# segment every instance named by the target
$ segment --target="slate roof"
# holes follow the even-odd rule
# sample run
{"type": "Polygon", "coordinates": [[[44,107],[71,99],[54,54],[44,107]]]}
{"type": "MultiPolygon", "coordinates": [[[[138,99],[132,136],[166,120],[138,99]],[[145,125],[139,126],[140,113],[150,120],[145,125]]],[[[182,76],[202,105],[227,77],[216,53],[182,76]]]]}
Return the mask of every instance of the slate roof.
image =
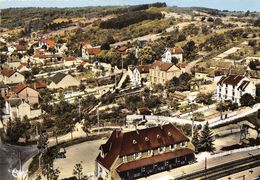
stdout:
{"type": "Polygon", "coordinates": [[[14,99],[9,99],[8,101],[11,107],[19,106],[22,102],[22,100],[18,98],[14,99]]]}
{"type": "Polygon", "coordinates": [[[56,74],[52,77],[51,76],[51,81],[52,81],[56,84],[57,84],[66,76],[68,76],[66,74],[59,72],[56,74]]]}
{"type": "Polygon", "coordinates": [[[230,75],[228,76],[223,76],[218,83],[219,84],[224,84],[237,85],[244,77],[245,76],[237,75],[230,75]]]}
{"type": "Polygon", "coordinates": [[[134,131],[126,132],[124,133],[118,130],[114,130],[110,137],[106,143],[100,146],[100,149],[104,151],[105,156],[103,159],[100,154],[96,159],[98,163],[99,163],[105,167],[105,168],[110,169],[112,165],[118,156],[121,157],[126,155],[130,155],[139,152],[144,152],[150,150],[175,144],[189,140],[185,135],[172,124],[165,124],[167,125],[160,126],[144,129],[134,131]]]}

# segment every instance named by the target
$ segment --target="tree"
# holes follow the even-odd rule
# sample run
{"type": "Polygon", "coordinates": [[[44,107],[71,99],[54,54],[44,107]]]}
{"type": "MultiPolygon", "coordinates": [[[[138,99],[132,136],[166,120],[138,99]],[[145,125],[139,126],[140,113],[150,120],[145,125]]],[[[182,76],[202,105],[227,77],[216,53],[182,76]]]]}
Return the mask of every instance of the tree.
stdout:
{"type": "Polygon", "coordinates": [[[248,93],[246,93],[242,95],[240,99],[241,106],[251,106],[255,104],[255,101],[252,95],[248,93]]]}
{"type": "Polygon", "coordinates": [[[197,52],[197,48],[194,41],[190,40],[192,41],[187,42],[183,47],[184,53],[184,55],[183,55],[185,59],[190,60],[194,60],[195,56],[196,58],[197,52]]]}
{"type": "Polygon", "coordinates": [[[176,57],[172,57],[171,61],[174,65],[178,64],[178,59],[176,57]]]}
{"type": "Polygon", "coordinates": [[[81,83],[79,86],[79,90],[82,91],[83,91],[87,88],[86,87],[85,85],[81,83]]]}
{"type": "Polygon", "coordinates": [[[83,178],[83,168],[81,163],[77,163],[74,167],[73,171],[73,175],[75,175],[78,180],[84,179],[83,178]]]}
{"type": "Polygon", "coordinates": [[[203,128],[201,132],[200,145],[200,151],[204,152],[205,151],[211,152],[215,151],[214,142],[214,137],[213,133],[209,127],[209,125],[207,121],[203,128]]]}
{"type": "Polygon", "coordinates": [[[195,152],[198,152],[200,148],[200,134],[199,133],[198,128],[196,125],[194,128],[193,134],[192,141],[191,141],[195,148],[195,152]]]}
{"type": "Polygon", "coordinates": [[[88,114],[87,114],[84,119],[83,126],[82,125],[82,130],[86,133],[86,137],[89,135],[87,134],[91,132],[89,130],[90,126],[90,119],[88,114]]]}
{"type": "Polygon", "coordinates": [[[197,99],[195,99],[197,103],[203,103],[205,105],[209,105],[213,103],[212,97],[213,95],[213,93],[199,93],[196,98],[197,99]]]}
{"type": "Polygon", "coordinates": [[[60,172],[58,169],[53,168],[53,165],[48,164],[46,165],[45,166],[43,170],[43,175],[46,176],[47,180],[57,180],[59,176],[60,172]]]}

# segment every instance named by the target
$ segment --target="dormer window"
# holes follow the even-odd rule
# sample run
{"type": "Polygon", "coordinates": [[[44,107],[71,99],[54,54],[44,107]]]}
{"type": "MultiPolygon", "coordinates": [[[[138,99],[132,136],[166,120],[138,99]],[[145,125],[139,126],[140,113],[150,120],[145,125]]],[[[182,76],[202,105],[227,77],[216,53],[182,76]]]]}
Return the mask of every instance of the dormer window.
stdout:
{"type": "Polygon", "coordinates": [[[187,146],[187,142],[185,141],[181,143],[182,148],[183,147],[186,147],[187,146]]]}
{"type": "Polygon", "coordinates": [[[141,158],[142,154],[141,152],[137,153],[134,153],[133,155],[133,159],[137,159],[141,158]]]}
{"type": "Polygon", "coordinates": [[[153,154],[153,150],[148,150],[148,156],[152,156],[153,154]]]}
{"type": "Polygon", "coordinates": [[[168,132],[168,136],[171,136],[171,132],[168,132]]]}
{"type": "Polygon", "coordinates": [[[157,134],[157,139],[160,139],[160,136],[161,135],[157,134]]]}
{"type": "Polygon", "coordinates": [[[133,140],[133,144],[137,144],[137,141],[135,140],[133,140]]]}
{"type": "Polygon", "coordinates": [[[165,147],[159,147],[158,149],[158,153],[160,153],[160,154],[164,152],[165,151],[165,147]]]}
{"type": "Polygon", "coordinates": [[[145,137],[145,141],[149,141],[149,138],[147,137],[145,137]]]}
{"type": "Polygon", "coordinates": [[[171,151],[174,150],[175,146],[173,145],[169,145],[169,148],[171,151]]]}
{"type": "Polygon", "coordinates": [[[123,156],[122,158],[122,162],[125,163],[127,162],[127,156],[123,156]]]}

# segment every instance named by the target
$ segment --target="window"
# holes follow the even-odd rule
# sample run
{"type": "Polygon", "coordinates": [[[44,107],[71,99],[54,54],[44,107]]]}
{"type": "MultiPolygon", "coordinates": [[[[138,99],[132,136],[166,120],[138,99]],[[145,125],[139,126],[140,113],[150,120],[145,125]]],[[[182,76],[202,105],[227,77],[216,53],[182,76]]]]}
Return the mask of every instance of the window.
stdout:
{"type": "Polygon", "coordinates": [[[124,163],[127,162],[127,156],[123,156],[122,159],[123,164],[124,163]]]}
{"type": "Polygon", "coordinates": [[[148,156],[152,156],[153,154],[153,150],[148,150],[148,156]]]}
{"type": "Polygon", "coordinates": [[[140,152],[138,153],[134,153],[133,156],[134,159],[138,159],[141,158],[142,153],[140,152]]]}
{"type": "Polygon", "coordinates": [[[174,145],[169,145],[169,148],[171,151],[175,149],[176,147],[175,143],[174,145]]]}
{"type": "Polygon", "coordinates": [[[187,146],[187,142],[185,141],[186,142],[182,142],[181,145],[182,147],[186,147],[187,146]]]}
{"type": "Polygon", "coordinates": [[[165,147],[159,147],[158,149],[158,153],[163,153],[165,151],[165,147]]]}

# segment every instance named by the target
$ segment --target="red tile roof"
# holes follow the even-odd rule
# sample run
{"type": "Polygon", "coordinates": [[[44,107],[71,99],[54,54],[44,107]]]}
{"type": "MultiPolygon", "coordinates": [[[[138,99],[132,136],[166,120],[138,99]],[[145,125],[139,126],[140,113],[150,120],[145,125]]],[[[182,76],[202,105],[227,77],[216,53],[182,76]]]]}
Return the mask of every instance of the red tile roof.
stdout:
{"type": "Polygon", "coordinates": [[[185,67],[189,64],[185,63],[180,63],[176,65],[180,68],[187,68],[185,67]]]}
{"type": "Polygon", "coordinates": [[[45,43],[50,47],[54,47],[56,43],[54,40],[50,39],[46,39],[41,42],[45,43]]]}
{"type": "Polygon", "coordinates": [[[178,47],[173,47],[175,48],[171,48],[172,53],[178,54],[182,54],[184,52],[182,48],[178,47]]]}
{"type": "Polygon", "coordinates": [[[151,65],[140,65],[136,67],[140,73],[149,73],[149,69],[151,68],[151,65]]]}
{"type": "Polygon", "coordinates": [[[129,48],[127,46],[121,46],[116,49],[120,52],[124,52],[129,48]]]}
{"type": "Polygon", "coordinates": [[[114,130],[107,142],[100,147],[103,151],[105,155],[104,159],[100,155],[97,157],[97,161],[106,168],[110,169],[113,163],[118,156],[123,157],[121,156],[130,155],[138,152],[142,152],[158,148],[159,147],[164,147],[170,145],[175,144],[189,140],[185,135],[172,124],[166,124],[166,125],[149,128],[135,131],[127,132],[123,133],[123,132],[114,130]],[[132,143],[135,141],[137,143],[132,143]],[[146,139],[147,136],[148,142],[146,139]]]}
{"type": "Polygon", "coordinates": [[[237,85],[244,77],[245,76],[237,75],[230,75],[226,77],[224,76],[222,77],[218,83],[219,84],[224,84],[237,85]]]}
{"type": "Polygon", "coordinates": [[[170,160],[179,157],[180,157],[195,153],[194,152],[194,151],[188,148],[184,148],[186,149],[181,149],[173,151],[174,152],[169,152],[162,154],[156,155],[151,157],[145,158],[139,160],[133,161],[126,163],[122,164],[119,166],[118,166],[116,170],[119,172],[122,172],[134,169],[140,168],[145,166],[150,165],[161,162],[168,160],[170,160]]]}
{"type": "Polygon", "coordinates": [[[24,85],[26,84],[21,83],[17,84],[15,87],[14,86],[11,90],[16,94],[20,92],[28,86],[24,85]]]}
{"type": "Polygon", "coordinates": [[[168,71],[173,65],[172,63],[169,63],[156,60],[157,61],[154,61],[153,65],[152,63],[152,68],[159,67],[160,70],[164,71],[168,71]]]}
{"type": "Polygon", "coordinates": [[[100,53],[101,49],[99,48],[88,48],[87,51],[89,54],[90,55],[98,55],[96,54],[100,53]]]}
{"type": "Polygon", "coordinates": [[[29,84],[29,88],[30,87],[34,89],[40,89],[47,88],[47,83],[46,82],[42,82],[38,81],[40,82],[36,82],[29,84]]]}
{"type": "Polygon", "coordinates": [[[11,69],[10,69],[5,68],[1,70],[1,74],[3,74],[3,76],[9,77],[15,73],[15,71],[11,69]]]}
{"type": "Polygon", "coordinates": [[[26,51],[27,49],[28,48],[24,45],[17,45],[16,47],[17,51],[26,51]]]}

